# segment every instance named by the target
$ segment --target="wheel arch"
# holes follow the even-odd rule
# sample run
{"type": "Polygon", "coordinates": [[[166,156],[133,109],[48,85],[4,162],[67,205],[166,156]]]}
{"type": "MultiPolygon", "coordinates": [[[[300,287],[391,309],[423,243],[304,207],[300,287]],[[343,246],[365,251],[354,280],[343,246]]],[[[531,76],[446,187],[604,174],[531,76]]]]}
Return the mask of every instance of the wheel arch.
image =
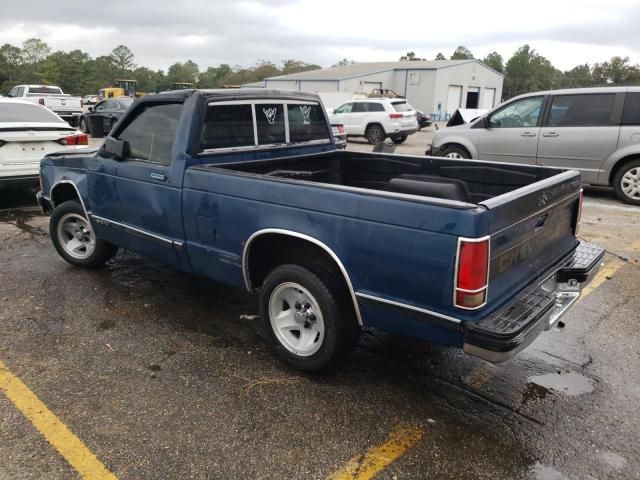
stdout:
{"type": "Polygon", "coordinates": [[[608,181],[608,185],[613,185],[613,181],[615,176],[621,168],[623,168],[625,164],[634,160],[640,160],[640,153],[634,153],[625,156],[619,159],[613,166],[609,174],[608,181]]]}
{"type": "Polygon", "coordinates": [[[53,185],[50,190],[50,198],[51,204],[54,208],[64,202],[77,199],[81,204],[87,219],[89,218],[84,202],[78,188],[74,182],[70,180],[60,180],[53,185]]]}
{"type": "Polygon", "coordinates": [[[455,147],[461,149],[465,151],[469,154],[469,157],[473,159],[474,155],[472,151],[465,145],[461,143],[454,141],[449,142],[445,143],[440,147],[440,151],[443,152],[448,148],[451,147],[455,147]]]}
{"type": "Polygon", "coordinates": [[[375,126],[377,126],[381,128],[385,136],[387,135],[387,133],[384,127],[381,122],[376,121],[372,121],[368,123],[365,128],[365,137],[370,127],[375,126]]]}
{"type": "Polygon", "coordinates": [[[270,269],[281,263],[282,258],[295,258],[295,253],[291,250],[321,253],[319,258],[330,261],[331,265],[342,278],[351,298],[358,323],[362,326],[362,320],[354,288],[346,268],[335,252],[323,242],[311,236],[290,230],[273,228],[258,230],[250,236],[245,243],[242,258],[242,267],[245,286],[249,292],[254,291],[257,285],[261,284],[270,269]],[[252,253],[260,249],[269,249],[271,263],[259,264],[252,257],[252,253]],[[281,252],[287,251],[281,256],[275,253],[271,248],[276,243],[281,252]],[[294,248],[290,249],[293,244],[294,248]]]}

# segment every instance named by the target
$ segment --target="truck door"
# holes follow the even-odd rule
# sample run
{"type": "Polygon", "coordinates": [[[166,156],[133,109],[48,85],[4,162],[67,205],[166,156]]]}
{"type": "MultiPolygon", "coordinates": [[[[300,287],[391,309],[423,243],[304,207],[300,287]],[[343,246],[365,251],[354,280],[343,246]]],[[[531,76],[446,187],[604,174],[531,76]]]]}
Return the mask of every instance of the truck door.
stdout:
{"type": "Polygon", "coordinates": [[[483,160],[528,164],[535,164],[537,154],[540,128],[539,121],[542,117],[542,109],[544,101],[544,96],[535,96],[520,99],[508,104],[488,116],[489,127],[478,131],[478,159],[483,160]]]}
{"type": "Polygon", "coordinates": [[[176,156],[173,151],[175,137],[182,110],[182,103],[175,100],[139,104],[129,117],[127,122],[111,135],[125,142],[125,153],[122,159],[111,158],[102,148],[98,153],[88,175],[89,205],[93,222],[97,235],[126,248],[176,266],[185,261],[182,251],[184,237],[181,208],[181,194],[183,165],[176,165],[174,160],[176,156]]]}
{"type": "Polygon", "coordinates": [[[617,149],[620,128],[619,113],[622,108],[623,93],[617,94],[620,98],[616,103],[616,93],[598,93],[596,94],[583,94],[555,95],[552,99],[546,124],[542,126],[538,154],[538,164],[573,169],[581,171],[583,183],[596,183],[600,170],[605,159],[617,149]],[[618,104],[619,108],[613,108],[618,104]]]}

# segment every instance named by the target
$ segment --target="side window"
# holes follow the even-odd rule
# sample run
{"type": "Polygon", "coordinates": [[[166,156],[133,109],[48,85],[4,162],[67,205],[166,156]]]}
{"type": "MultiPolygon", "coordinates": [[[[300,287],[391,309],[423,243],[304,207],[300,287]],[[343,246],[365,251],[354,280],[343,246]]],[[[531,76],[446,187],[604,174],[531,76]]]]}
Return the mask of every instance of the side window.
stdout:
{"type": "Polygon", "coordinates": [[[640,125],[640,92],[635,92],[633,93],[627,93],[626,96],[622,118],[622,125],[640,125]]]}
{"type": "Polygon", "coordinates": [[[530,97],[519,100],[507,105],[496,112],[489,117],[489,123],[491,128],[507,128],[536,127],[540,114],[543,101],[543,96],[538,97],[530,97]]]}
{"type": "Polygon", "coordinates": [[[166,103],[147,106],[134,117],[120,133],[118,139],[127,141],[127,158],[167,165],[171,163],[173,145],[182,108],[182,104],[172,103],[166,103]]]}
{"type": "Polygon", "coordinates": [[[284,115],[284,109],[282,104],[256,104],[255,106],[257,131],[258,135],[258,145],[285,143],[286,141],[284,115]]]}
{"type": "Polygon", "coordinates": [[[250,104],[235,104],[231,105],[208,105],[206,115],[201,135],[200,149],[203,150],[221,148],[229,148],[255,145],[252,108],[250,104]]]}
{"type": "Polygon", "coordinates": [[[8,96],[11,97],[15,97],[17,92],[17,87],[14,87],[10,92],[8,96]]]}
{"type": "Polygon", "coordinates": [[[384,112],[385,110],[384,106],[380,103],[370,103],[372,102],[368,103],[368,111],[371,112],[384,112]]]}
{"type": "Polygon", "coordinates": [[[354,104],[352,103],[346,103],[334,110],[336,114],[343,113],[351,113],[354,104]]]}
{"type": "Polygon", "coordinates": [[[330,135],[323,110],[319,104],[287,104],[288,113],[290,141],[292,143],[329,139],[330,135]]]}
{"type": "Polygon", "coordinates": [[[25,89],[23,88],[25,87],[18,87],[16,94],[17,97],[22,97],[25,89]]]}
{"type": "Polygon", "coordinates": [[[357,102],[353,104],[352,113],[358,113],[367,112],[367,103],[363,102],[357,102]]]}
{"type": "Polygon", "coordinates": [[[604,126],[611,125],[611,117],[615,98],[615,94],[581,94],[579,95],[558,95],[553,97],[547,125],[560,127],[565,126],[604,126]]]}
{"type": "Polygon", "coordinates": [[[94,107],[94,111],[100,112],[106,109],[106,101],[104,101],[99,103],[94,107]]]}
{"type": "Polygon", "coordinates": [[[110,110],[114,110],[118,108],[118,103],[114,101],[108,101],[107,103],[106,101],[105,109],[110,110]]]}

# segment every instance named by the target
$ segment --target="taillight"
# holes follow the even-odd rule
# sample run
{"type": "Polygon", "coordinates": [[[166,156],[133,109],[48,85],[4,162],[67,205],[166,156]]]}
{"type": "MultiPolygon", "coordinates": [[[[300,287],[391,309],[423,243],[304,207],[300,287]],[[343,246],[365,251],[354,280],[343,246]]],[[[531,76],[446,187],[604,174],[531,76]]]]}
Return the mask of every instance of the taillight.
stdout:
{"type": "Polygon", "coordinates": [[[580,190],[578,209],[577,220],[575,235],[576,234],[577,236],[580,223],[581,225],[583,206],[583,189],[580,190]]]}
{"type": "Polygon", "coordinates": [[[340,134],[344,134],[345,130],[343,125],[341,124],[340,123],[337,127],[340,134]]]}
{"type": "Polygon", "coordinates": [[[58,140],[58,144],[73,146],[78,145],[88,145],[88,138],[87,134],[81,133],[83,134],[76,134],[65,137],[58,140]]]}
{"type": "Polygon", "coordinates": [[[81,108],[84,106],[84,101],[82,99],[80,100],[81,108]]]}
{"type": "Polygon", "coordinates": [[[40,105],[45,106],[45,102],[44,98],[39,98],[38,102],[40,105]]]}
{"type": "Polygon", "coordinates": [[[399,119],[403,117],[403,114],[399,113],[392,113],[390,114],[389,115],[390,119],[399,119]]]}
{"type": "Polygon", "coordinates": [[[476,309],[485,305],[487,298],[489,268],[490,238],[486,237],[475,239],[464,238],[460,237],[458,241],[454,294],[454,306],[465,309],[476,309]]]}

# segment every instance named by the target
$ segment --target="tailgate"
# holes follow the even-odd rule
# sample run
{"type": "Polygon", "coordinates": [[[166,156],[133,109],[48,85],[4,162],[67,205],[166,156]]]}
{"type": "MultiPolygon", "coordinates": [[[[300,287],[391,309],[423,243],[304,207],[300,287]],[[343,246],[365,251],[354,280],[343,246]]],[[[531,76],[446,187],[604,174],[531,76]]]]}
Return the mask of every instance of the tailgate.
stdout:
{"type": "Polygon", "coordinates": [[[579,172],[567,171],[527,186],[480,203],[488,209],[489,229],[491,233],[491,253],[488,303],[497,307],[540,276],[579,244],[575,236],[579,210],[581,184],[579,172]]]}

